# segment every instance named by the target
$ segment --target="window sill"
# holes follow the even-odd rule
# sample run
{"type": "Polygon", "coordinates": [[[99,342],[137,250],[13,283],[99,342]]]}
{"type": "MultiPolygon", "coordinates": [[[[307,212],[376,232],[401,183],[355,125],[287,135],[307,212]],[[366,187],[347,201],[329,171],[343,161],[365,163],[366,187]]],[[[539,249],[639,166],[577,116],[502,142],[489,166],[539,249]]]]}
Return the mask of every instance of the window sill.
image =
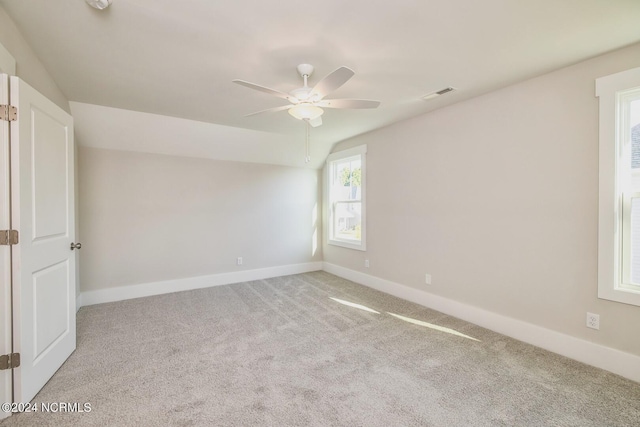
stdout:
{"type": "Polygon", "coordinates": [[[603,299],[631,305],[640,306],[640,292],[635,290],[619,288],[615,290],[613,287],[609,287],[599,286],[598,299],[603,299]]]}
{"type": "Polygon", "coordinates": [[[345,241],[329,239],[328,244],[331,245],[336,246],[362,251],[366,251],[366,245],[363,243],[353,243],[345,241]]]}

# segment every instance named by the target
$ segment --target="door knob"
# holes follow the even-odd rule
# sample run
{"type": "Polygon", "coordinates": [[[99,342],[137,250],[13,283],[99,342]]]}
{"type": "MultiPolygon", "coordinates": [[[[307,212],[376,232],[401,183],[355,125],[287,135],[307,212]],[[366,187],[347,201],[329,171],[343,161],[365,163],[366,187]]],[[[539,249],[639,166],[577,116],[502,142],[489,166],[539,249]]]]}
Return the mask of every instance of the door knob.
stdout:
{"type": "Polygon", "coordinates": [[[71,243],[70,248],[72,250],[76,249],[80,250],[82,246],[82,244],[80,243],[71,243]]]}

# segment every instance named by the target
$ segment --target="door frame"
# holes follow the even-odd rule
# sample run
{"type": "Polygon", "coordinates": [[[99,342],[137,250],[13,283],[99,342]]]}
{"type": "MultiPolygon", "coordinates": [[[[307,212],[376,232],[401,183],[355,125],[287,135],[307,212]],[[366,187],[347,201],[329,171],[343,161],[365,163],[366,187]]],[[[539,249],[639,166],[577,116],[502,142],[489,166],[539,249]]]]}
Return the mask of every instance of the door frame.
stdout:
{"type": "MultiPolygon", "coordinates": [[[[0,354],[7,354],[12,352],[12,303],[11,280],[11,246],[0,247],[0,296],[2,315],[0,315],[0,354]]],[[[10,229],[10,214],[11,210],[10,199],[10,160],[9,122],[0,122],[0,229],[10,229]]],[[[8,75],[15,75],[16,63],[12,55],[0,43],[0,73],[6,74],[0,83],[0,104],[9,104],[8,85],[8,75]]],[[[0,403],[13,402],[12,389],[12,370],[0,371],[0,403]]],[[[0,420],[7,417],[11,414],[0,411],[0,420]]]]}
{"type": "Polygon", "coordinates": [[[0,43],[0,73],[4,73],[12,76],[16,75],[16,63],[15,59],[5,47],[0,43]]]}

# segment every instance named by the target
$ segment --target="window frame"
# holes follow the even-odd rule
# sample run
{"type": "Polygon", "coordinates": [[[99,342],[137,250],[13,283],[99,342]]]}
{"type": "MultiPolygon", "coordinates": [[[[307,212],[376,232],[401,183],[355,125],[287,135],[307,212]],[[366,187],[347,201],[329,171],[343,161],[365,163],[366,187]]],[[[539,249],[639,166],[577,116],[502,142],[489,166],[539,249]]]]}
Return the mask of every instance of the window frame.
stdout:
{"type": "Polygon", "coordinates": [[[636,68],[596,79],[596,95],[599,99],[599,208],[598,231],[598,298],[640,306],[640,285],[628,283],[628,274],[623,267],[628,261],[624,251],[629,249],[629,239],[624,232],[629,224],[625,214],[628,207],[624,200],[632,194],[625,193],[620,177],[620,159],[624,156],[622,144],[629,131],[624,126],[629,124],[621,114],[630,94],[640,91],[640,68],[636,68]]]}
{"type": "Polygon", "coordinates": [[[341,247],[363,251],[366,251],[366,169],[366,160],[367,144],[336,152],[329,155],[326,160],[325,201],[327,220],[327,240],[328,244],[341,247]],[[361,225],[360,242],[356,244],[354,240],[341,239],[335,236],[334,231],[334,225],[335,209],[338,204],[352,201],[338,200],[332,200],[331,190],[332,188],[332,169],[334,164],[356,156],[360,156],[361,168],[361,185],[360,189],[361,219],[361,225]]]}

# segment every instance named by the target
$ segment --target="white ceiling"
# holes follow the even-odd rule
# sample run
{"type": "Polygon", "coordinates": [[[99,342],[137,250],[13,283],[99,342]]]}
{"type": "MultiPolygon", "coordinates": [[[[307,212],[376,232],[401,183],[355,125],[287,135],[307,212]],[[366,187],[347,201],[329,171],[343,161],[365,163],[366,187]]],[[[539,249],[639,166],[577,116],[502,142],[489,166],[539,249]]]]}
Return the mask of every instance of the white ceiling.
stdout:
{"type": "Polygon", "coordinates": [[[357,74],[329,97],[376,99],[383,103],[377,110],[326,110],[321,127],[311,129],[314,161],[308,166],[319,167],[333,143],[640,41],[640,0],[631,0],[369,0],[325,0],[320,2],[251,0],[222,1],[204,0],[115,0],[105,12],[92,9],[82,0],[0,0],[72,105],[80,144],[143,151],[154,151],[235,160],[304,166],[304,124],[284,112],[246,117],[248,113],[286,104],[285,100],[230,83],[237,78],[287,92],[302,85],[295,66],[306,61],[317,67],[310,85],[340,66],[351,67],[357,74]],[[144,143],[111,128],[118,119],[151,126],[144,143]],[[419,100],[422,95],[450,85],[459,90],[431,101],[419,100]],[[177,144],[176,131],[183,130],[185,137],[177,144]],[[163,119],[157,115],[189,120],[163,119]]]}

